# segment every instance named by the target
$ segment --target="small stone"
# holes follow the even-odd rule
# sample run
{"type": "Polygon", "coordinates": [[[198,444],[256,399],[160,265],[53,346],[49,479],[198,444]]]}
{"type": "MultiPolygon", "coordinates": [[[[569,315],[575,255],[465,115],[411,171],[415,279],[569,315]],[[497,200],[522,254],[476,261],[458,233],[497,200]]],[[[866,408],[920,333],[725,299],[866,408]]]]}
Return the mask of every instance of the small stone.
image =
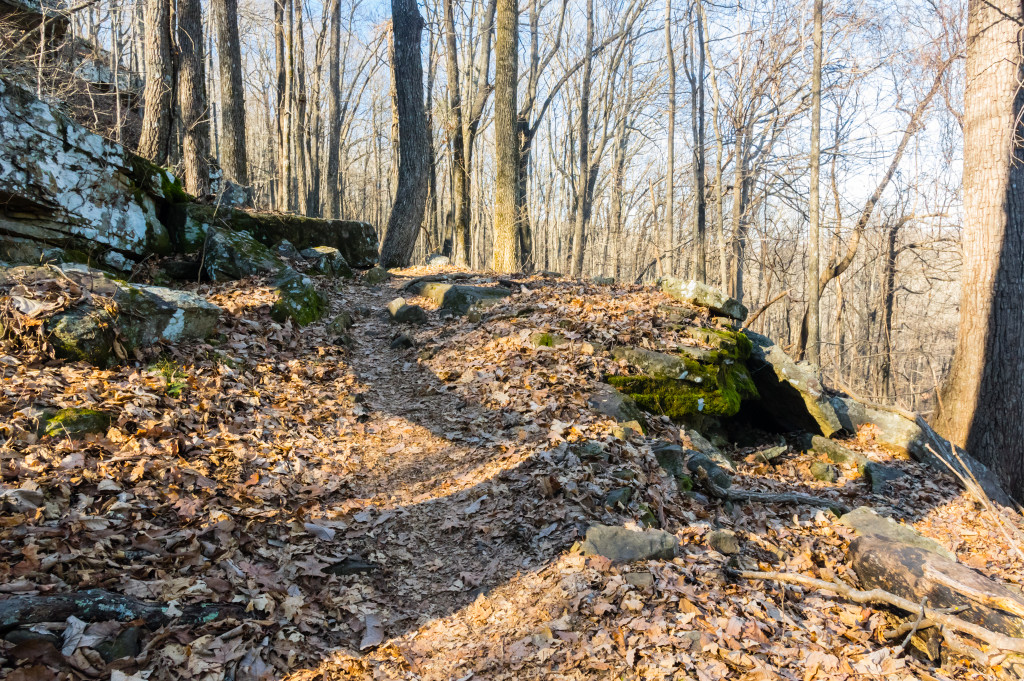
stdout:
{"type": "Polygon", "coordinates": [[[594,284],[602,286],[607,286],[614,285],[615,281],[615,277],[601,276],[595,276],[592,280],[594,284]]]}
{"type": "Polygon", "coordinates": [[[813,477],[818,480],[829,483],[835,483],[839,478],[839,471],[837,467],[831,464],[821,461],[815,461],[810,466],[810,471],[813,477]]]}
{"type": "Polygon", "coordinates": [[[839,443],[819,435],[811,435],[805,439],[804,447],[812,450],[827,457],[832,463],[852,463],[861,468],[868,461],[867,457],[846,447],[839,443]]]}
{"type": "Polygon", "coordinates": [[[291,242],[286,239],[283,239],[274,246],[274,252],[280,257],[295,260],[301,257],[300,253],[291,242]]]}
{"type": "Polygon", "coordinates": [[[727,555],[733,555],[740,552],[740,543],[738,537],[733,531],[727,530],[716,530],[709,533],[706,540],[709,546],[720,553],[727,555]]]}
{"type": "Polygon", "coordinates": [[[605,497],[604,505],[612,509],[616,509],[620,505],[624,507],[628,506],[633,494],[633,489],[629,487],[622,487],[611,491],[605,497]]]}
{"type": "Polygon", "coordinates": [[[625,581],[631,585],[640,588],[648,588],[654,585],[654,575],[649,572],[630,572],[625,575],[625,581]]]}
{"type": "Polygon", "coordinates": [[[389,280],[391,276],[389,272],[379,265],[377,265],[366,271],[363,277],[363,282],[368,285],[373,286],[379,285],[389,280]]]}
{"type": "Polygon", "coordinates": [[[405,298],[396,298],[391,301],[388,306],[388,311],[391,321],[395,323],[403,323],[422,324],[427,321],[427,316],[425,310],[421,307],[417,305],[407,305],[405,298]]]}
{"type": "Polygon", "coordinates": [[[861,468],[862,473],[870,485],[872,493],[877,494],[881,494],[887,491],[890,482],[903,477],[906,475],[902,470],[875,462],[868,461],[861,468]]]}
{"type": "Polygon", "coordinates": [[[417,294],[434,301],[440,308],[451,310],[454,314],[462,316],[474,311],[479,315],[482,309],[499,302],[511,294],[511,290],[503,287],[492,287],[448,284],[441,282],[427,282],[417,286],[417,294]]]}
{"type": "Polygon", "coordinates": [[[342,311],[331,320],[326,327],[328,331],[334,334],[342,334],[352,327],[354,321],[351,314],[346,311],[342,311]]]}
{"type": "Polygon", "coordinates": [[[415,347],[415,343],[411,337],[403,333],[396,336],[390,344],[390,348],[395,349],[406,349],[415,347]]]}
{"type": "Polygon", "coordinates": [[[142,633],[142,627],[130,626],[122,631],[115,639],[104,641],[96,645],[96,650],[107,664],[119,659],[137,657],[141,651],[140,637],[142,633]]]}
{"type": "Polygon", "coordinates": [[[620,423],[636,422],[639,430],[643,431],[642,424],[644,419],[643,414],[632,398],[625,395],[610,387],[602,387],[600,391],[588,397],[588,405],[600,413],[614,419],[620,423]]]}
{"type": "Polygon", "coordinates": [[[878,536],[891,541],[909,545],[938,554],[950,560],[956,561],[955,555],[934,539],[923,536],[910,526],[899,523],[892,519],[879,515],[871,508],[862,506],[842,516],[839,523],[852,529],[860,536],[878,536]]]}
{"type": "Polygon", "coordinates": [[[784,445],[778,446],[759,451],[755,456],[755,460],[764,463],[771,463],[776,459],[787,451],[788,447],[784,445]]]}
{"type": "Polygon", "coordinates": [[[670,560],[674,558],[678,541],[674,535],[661,530],[653,530],[637,531],[615,526],[595,525],[587,529],[586,538],[581,547],[584,555],[600,555],[616,563],[622,563],[646,560],[670,560]]]}
{"type": "Polygon", "coordinates": [[[450,264],[450,258],[438,253],[432,253],[427,255],[424,262],[426,266],[433,267],[442,267],[450,264]]]}

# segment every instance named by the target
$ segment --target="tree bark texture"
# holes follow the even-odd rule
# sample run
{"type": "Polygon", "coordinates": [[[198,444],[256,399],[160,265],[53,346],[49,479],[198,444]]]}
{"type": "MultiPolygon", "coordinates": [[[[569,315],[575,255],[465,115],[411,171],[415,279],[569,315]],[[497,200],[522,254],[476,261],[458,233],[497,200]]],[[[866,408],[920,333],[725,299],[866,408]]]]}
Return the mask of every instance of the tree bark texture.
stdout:
{"type": "Polygon", "coordinates": [[[248,185],[245,121],[245,109],[241,49],[238,29],[237,0],[212,0],[211,14],[219,41],[218,51],[221,115],[222,124],[219,159],[226,178],[240,185],[248,185]]]}
{"type": "Polygon", "coordinates": [[[208,160],[209,156],[209,120],[205,87],[204,43],[200,0],[178,0],[178,43],[180,59],[178,86],[183,135],[182,157],[184,168],[184,189],[197,196],[208,194],[210,189],[208,160]]]}
{"type": "Polygon", "coordinates": [[[495,48],[495,149],[496,175],[494,221],[493,269],[499,272],[511,273],[521,270],[521,248],[517,223],[516,196],[519,179],[519,150],[517,105],[518,51],[518,0],[499,0],[496,9],[495,48]]]}
{"type": "Polygon", "coordinates": [[[420,42],[423,22],[414,0],[392,0],[394,44],[395,102],[398,117],[399,149],[399,163],[396,193],[380,252],[380,264],[385,267],[403,267],[409,264],[425,212],[428,186],[428,154],[420,42]]]}
{"type": "Polygon", "coordinates": [[[991,467],[1002,477],[1005,489],[1018,500],[1024,499],[1024,309],[1020,303],[1024,298],[1024,157],[1021,153],[1023,96],[1021,87],[1022,59],[1019,36],[1024,20],[1022,4],[1008,0],[971,0],[968,5],[963,184],[964,212],[960,314],[954,363],[944,390],[938,429],[942,434],[991,467]]]}
{"type": "Polygon", "coordinates": [[[166,165],[168,161],[168,147],[171,129],[173,105],[173,64],[171,56],[171,29],[170,0],[147,0],[145,7],[145,51],[146,79],[144,89],[144,113],[141,136],[138,149],[140,155],[160,165],[166,165]]]}

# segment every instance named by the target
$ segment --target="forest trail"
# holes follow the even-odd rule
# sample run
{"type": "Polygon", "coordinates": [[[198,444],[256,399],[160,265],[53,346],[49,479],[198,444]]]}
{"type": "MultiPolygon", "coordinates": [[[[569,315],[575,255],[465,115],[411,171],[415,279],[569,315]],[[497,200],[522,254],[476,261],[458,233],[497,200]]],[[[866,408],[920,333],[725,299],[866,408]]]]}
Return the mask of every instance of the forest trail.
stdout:
{"type": "MultiPolygon", "coordinates": [[[[20,490],[7,493],[0,537],[1,590],[11,598],[103,589],[161,606],[170,614],[205,603],[226,613],[210,621],[89,622],[67,619],[1,633],[20,681],[53,681],[56,667],[83,678],[112,673],[121,681],[208,679],[619,679],[929,678],[935,667],[878,637],[900,621],[881,609],[852,605],[830,594],[735,579],[735,569],[768,569],[852,581],[846,553],[854,533],[828,512],[802,504],[722,503],[696,491],[681,490],[651,452],[657,440],[695,447],[687,431],[665,418],[649,417],[646,436],[623,429],[587,403],[620,366],[602,346],[620,342],[653,347],[679,341],[673,326],[659,321],[667,296],[644,286],[605,286],[540,276],[515,278],[511,294],[477,316],[447,317],[428,299],[402,293],[402,285],[426,269],[400,271],[382,286],[315,276],[331,313],[303,329],[271,321],[273,291],[264,278],[187,286],[222,308],[215,339],[165,345],[113,369],[53,360],[26,347],[1,356],[6,422],[0,474],[20,490]],[[673,537],[677,557],[620,564],[581,553],[579,543],[591,526],[659,527],[673,537]],[[111,419],[103,431],[38,435],[36,420],[43,408],[99,410],[111,419]],[[399,294],[426,309],[423,324],[392,324],[385,308],[399,294]],[[112,636],[124,641],[126,657],[103,659],[112,636]],[[414,347],[392,347],[402,333],[414,347]]],[[[836,464],[831,482],[811,473],[818,456],[763,432],[723,447],[735,464],[734,489],[811,494],[852,508],[865,505],[914,527],[986,574],[1024,585],[1024,565],[978,506],[949,478],[875,445],[870,427],[844,444],[893,473],[893,479],[874,489],[854,463],[836,464]]],[[[942,668],[949,679],[986,678],[987,671],[955,659],[942,668]]],[[[45,285],[46,296],[61,298],[65,278],[45,285]]],[[[495,278],[473,273],[470,284],[495,285],[495,278]]]]}

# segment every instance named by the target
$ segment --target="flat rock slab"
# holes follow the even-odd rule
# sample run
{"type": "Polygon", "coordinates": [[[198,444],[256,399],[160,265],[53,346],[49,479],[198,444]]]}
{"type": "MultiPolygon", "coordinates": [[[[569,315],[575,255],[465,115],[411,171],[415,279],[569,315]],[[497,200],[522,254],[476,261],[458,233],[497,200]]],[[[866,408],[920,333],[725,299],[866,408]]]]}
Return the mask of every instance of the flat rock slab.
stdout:
{"type": "Polygon", "coordinates": [[[500,300],[511,295],[511,290],[503,287],[492,287],[450,284],[441,282],[425,282],[417,287],[417,294],[434,301],[440,308],[449,310],[458,315],[466,315],[473,306],[483,307],[494,304],[500,300]]]}
{"type": "Polygon", "coordinates": [[[713,313],[726,316],[740,322],[746,319],[748,312],[747,308],[738,301],[716,289],[696,280],[684,280],[670,277],[660,280],[660,287],[663,292],[677,300],[701,307],[707,308],[713,313]]]}
{"type": "Polygon", "coordinates": [[[637,531],[615,526],[593,525],[587,531],[586,538],[582,545],[583,555],[599,555],[617,563],[623,563],[644,560],[670,560],[675,557],[678,540],[673,534],[660,530],[637,531]]]}
{"type": "Polygon", "coordinates": [[[956,560],[955,555],[935,540],[924,536],[911,527],[901,524],[890,518],[878,515],[874,510],[868,507],[862,506],[842,516],[839,522],[855,531],[859,536],[870,537],[878,537],[889,541],[911,546],[934,553],[948,560],[956,560]]]}
{"type": "Polygon", "coordinates": [[[626,423],[635,422],[641,425],[645,423],[644,415],[633,399],[609,386],[605,386],[588,398],[588,405],[598,412],[615,420],[620,423],[626,423]]]}

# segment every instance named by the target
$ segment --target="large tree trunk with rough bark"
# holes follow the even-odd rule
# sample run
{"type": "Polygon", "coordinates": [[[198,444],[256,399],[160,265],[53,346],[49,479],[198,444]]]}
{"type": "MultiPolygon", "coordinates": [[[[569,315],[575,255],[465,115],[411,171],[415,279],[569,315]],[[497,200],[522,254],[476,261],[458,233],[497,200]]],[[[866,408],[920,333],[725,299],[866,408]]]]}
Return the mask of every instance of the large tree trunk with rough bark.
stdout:
{"type": "Polygon", "coordinates": [[[173,105],[173,74],[171,54],[171,31],[170,0],[147,0],[145,7],[145,47],[146,79],[144,93],[144,111],[143,125],[138,150],[139,154],[161,165],[167,164],[173,105]]]}
{"type": "Polygon", "coordinates": [[[340,67],[341,63],[341,7],[340,0],[333,0],[330,30],[330,43],[328,61],[329,67],[328,124],[329,128],[325,196],[325,217],[337,219],[341,217],[342,187],[340,173],[340,140],[342,128],[340,67]]]}
{"type": "Polygon", "coordinates": [[[218,58],[220,81],[220,99],[222,118],[222,129],[220,149],[220,163],[226,178],[240,185],[248,185],[245,121],[244,92],[242,76],[242,64],[237,15],[237,0],[212,0],[211,14],[219,41],[218,58]]]}
{"type": "Polygon", "coordinates": [[[954,362],[944,393],[937,429],[948,438],[999,473],[1008,492],[1019,500],[1024,499],[1024,373],[1024,222],[1024,157],[1019,146],[1023,133],[1024,93],[1020,87],[1023,62],[1019,42],[1024,13],[1021,3],[1008,0],[970,0],[968,10],[963,189],[964,198],[963,257],[959,330],[954,362]]]}
{"type": "Polygon", "coordinates": [[[496,12],[495,53],[495,148],[496,174],[494,224],[493,269],[499,272],[511,273],[521,270],[521,246],[517,223],[516,196],[519,179],[519,133],[517,111],[518,45],[518,0],[498,0],[496,12]]]}
{"type": "Polygon", "coordinates": [[[577,204],[575,213],[570,270],[573,277],[582,277],[585,252],[587,223],[589,218],[589,203],[591,168],[589,153],[590,149],[590,110],[589,106],[593,57],[594,33],[594,13],[593,0],[587,0],[587,28],[581,90],[579,137],[579,166],[577,204]]]}
{"type": "Polygon", "coordinates": [[[427,200],[429,155],[423,94],[423,79],[420,44],[423,21],[413,0],[392,0],[394,43],[395,102],[399,131],[399,164],[396,194],[381,249],[380,262],[383,267],[408,267],[423,218],[427,200]]]}
{"type": "Polygon", "coordinates": [[[464,138],[464,117],[461,100],[461,73],[459,68],[452,0],[445,0],[443,10],[444,14],[449,107],[454,118],[450,142],[451,155],[452,191],[454,207],[453,254],[455,265],[468,267],[471,244],[469,222],[470,197],[464,138]]]}
{"type": "Polygon", "coordinates": [[[208,163],[210,134],[205,85],[204,43],[200,0],[178,0],[178,43],[180,59],[180,69],[178,87],[183,133],[182,157],[184,168],[184,183],[186,190],[199,197],[210,192],[208,163]]]}

